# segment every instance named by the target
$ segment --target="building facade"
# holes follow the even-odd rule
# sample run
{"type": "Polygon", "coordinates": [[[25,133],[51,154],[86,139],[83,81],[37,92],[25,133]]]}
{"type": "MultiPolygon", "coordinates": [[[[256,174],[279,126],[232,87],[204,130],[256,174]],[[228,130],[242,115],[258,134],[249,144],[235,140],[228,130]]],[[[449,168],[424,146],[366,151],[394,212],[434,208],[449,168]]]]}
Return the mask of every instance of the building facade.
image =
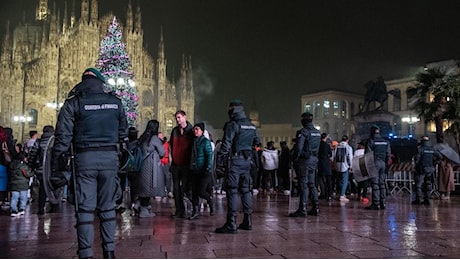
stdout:
{"type": "MultiPolygon", "coordinates": [[[[45,124],[55,125],[59,106],[63,103],[72,87],[81,81],[81,74],[85,68],[94,67],[99,54],[99,46],[114,16],[111,12],[99,17],[98,0],[73,1],[81,3],[81,12],[78,18],[75,12],[75,6],[65,6],[64,10],[57,9],[55,4],[51,12],[47,0],[37,0],[37,5],[35,19],[29,18],[32,22],[25,22],[10,30],[9,25],[2,46],[0,57],[0,81],[2,92],[0,103],[0,125],[13,128],[15,137],[20,141],[27,140],[29,130],[41,130],[45,124]]],[[[167,79],[167,61],[165,55],[165,43],[161,32],[156,59],[152,58],[144,46],[140,6],[134,11],[129,0],[127,7],[126,20],[124,24],[120,23],[126,50],[131,62],[139,100],[137,127],[142,133],[148,120],[153,119],[160,121],[161,131],[169,132],[175,124],[174,113],[179,109],[186,111],[189,121],[194,122],[195,97],[193,83],[191,58],[183,55],[179,79],[167,79]]]]}
{"type": "Polygon", "coordinates": [[[362,95],[348,92],[333,90],[327,90],[325,91],[317,92],[301,96],[301,112],[309,112],[313,114],[314,121],[313,122],[316,128],[323,132],[328,133],[333,140],[340,140],[341,136],[345,134],[350,136],[356,132],[356,126],[353,121],[353,116],[360,111],[365,97],[362,95]]]}

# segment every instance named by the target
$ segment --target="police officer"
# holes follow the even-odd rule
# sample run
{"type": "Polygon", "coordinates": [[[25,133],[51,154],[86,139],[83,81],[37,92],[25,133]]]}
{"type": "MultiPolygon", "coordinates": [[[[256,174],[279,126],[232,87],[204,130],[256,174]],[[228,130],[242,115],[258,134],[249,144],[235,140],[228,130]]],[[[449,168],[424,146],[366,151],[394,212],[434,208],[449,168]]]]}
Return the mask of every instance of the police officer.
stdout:
{"type": "Polygon", "coordinates": [[[252,196],[250,192],[251,180],[250,169],[251,171],[251,156],[253,147],[259,143],[259,136],[256,128],[245,115],[243,104],[241,100],[234,100],[230,102],[228,112],[230,120],[224,125],[224,134],[220,150],[217,154],[216,167],[216,172],[220,174],[224,173],[224,185],[226,190],[227,206],[227,221],[222,227],[214,229],[216,233],[237,233],[236,219],[239,208],[239,197],[238,193],[240,191],[243,208],[244,217],[243,221],[238,227],[239,229],[252,230],[252,223],[251,219],[252,209],[252,196]]]}
{"type": "Polygon", "coordinates": [[[297,131],[295,149],[293,157],[296,167],[296,171],[299,178],[299,192],[300,190],[299,198],[300,198],[298,210],[290,214],[289,217],[306,217],[307,214],[310,215],[317,216],[319,212],[318,192],[316,186],[316,173],[318,162],[318,152],[321,140],[321,132],[315,128],[312,122],[314,116],[310,113],[303,113],[301,121],[303,128],[297,131]],[[311,197],[312,206],[311,210],[307,212],[307,199],[311,197]],[[311,191],[311,196],[308,195],[311,191]]]}
{"type": "Polygon", "coordinates": [[[430,205],[429,196],[432,189],[432,177],[435,170],[435,162],[441,159],[442,157],[438,151],[434,149],[429,140],[429,136],[423,136],[421,140],[421,144],[415,157],[415,169],[416,197],[412,204],[423,204],[430,205]],[[422,201],[421,199],[425,199],[422,201]]]}
{"type": "MultiPolygon", "coordinates": [[[[74,89],[73,95],[66,100],[59,114],[55,134],[55,140],[53,152],[53,170],[58,171],[60,157],[68,151],[72,142],[75,155],[74,159],[76,184],[75,190],[76,206],[76,225],[78,241],[78,257],[83,258],[93,258],[94,223],[94,213],[96,209],[100,220],[101,238],[104,258],[114,258],[116,221],[115,202],[121,194],[120,184],[117,175],[119,158],[117,146],[122,141],[127,141],[127,119],[120,99],[110,94],[105,93],[103,89],[104,77],[96,68],[89,68],[83,71],[82,80],[74,89]]],[[[53,186],[59,186],[56,180],[53,186]]]]}
{"type": "Polygon", "coordinates": [[[382,137],[381,138],[379,126],[373,125],[371,129],[370,137],[368,141],[365,149],[365,153],[373,152],[374,158],[374,162],[378,175],[372,178],[371,177],[372,193],[372,204],[364,209],[373,210],[386,209],[385,201],[386,197],[386,187],[385,183],[386,175],[386,169],[389,165],[390,155],[391,153],[390,142],[382,137]]]}

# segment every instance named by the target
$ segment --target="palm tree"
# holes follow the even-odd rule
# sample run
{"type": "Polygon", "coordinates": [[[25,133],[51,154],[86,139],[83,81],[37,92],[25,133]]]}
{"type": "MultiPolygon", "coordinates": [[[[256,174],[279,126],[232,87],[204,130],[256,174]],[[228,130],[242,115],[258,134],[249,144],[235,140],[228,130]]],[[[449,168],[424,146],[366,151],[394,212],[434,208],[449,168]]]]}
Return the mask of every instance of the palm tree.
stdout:
{"type": "MultiPolygon", "coordinates": [[[[455,91],[458,91],[458,71],[456,65],[455,67],[441,68],[437,67],[428,69],[424,72],[417,74],[416,77],[417,82],[414,87],[408,90],[408,95],[410,99],[409,107],[417,112],[419,117],[423,119],[425,123],[432,121],[434,121],[436,129],[436,139],[437,143],[443,143],[444,136],[443,129],[443,121],[451,119],[457,120],[458,114],[456,118],[454,115],[460,113],[460,109],[455,108],[454,114],[452,114],[453,104],[453,100],[450,98],[460,95],[455,91]]],[[[456,101],[460,102],[460,98],[456,101]]]]}
{"type": "Polygon", "coordinates": [[[451,82],[448,84],[452,87],[446,90],[447,101],[446,104],[446,117],[449,121],[450,125],[446,132],[452,135],[456,143],[457,149],[460,150],[460,81],[459,77],[450,77],[451,82]]]}

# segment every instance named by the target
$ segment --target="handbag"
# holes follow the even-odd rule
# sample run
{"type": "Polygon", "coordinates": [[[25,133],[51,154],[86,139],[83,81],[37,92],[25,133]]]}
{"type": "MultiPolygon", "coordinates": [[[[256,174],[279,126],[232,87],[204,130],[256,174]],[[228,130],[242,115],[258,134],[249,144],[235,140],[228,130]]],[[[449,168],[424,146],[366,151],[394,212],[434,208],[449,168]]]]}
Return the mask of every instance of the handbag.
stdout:
{"type": "Polygon", "coordinates": [[[9,150],[6,142],[3,142],[2,145],[2,149],[6,163],[7,161],[8,163],[12,161],[12,156],[9,150]]]}

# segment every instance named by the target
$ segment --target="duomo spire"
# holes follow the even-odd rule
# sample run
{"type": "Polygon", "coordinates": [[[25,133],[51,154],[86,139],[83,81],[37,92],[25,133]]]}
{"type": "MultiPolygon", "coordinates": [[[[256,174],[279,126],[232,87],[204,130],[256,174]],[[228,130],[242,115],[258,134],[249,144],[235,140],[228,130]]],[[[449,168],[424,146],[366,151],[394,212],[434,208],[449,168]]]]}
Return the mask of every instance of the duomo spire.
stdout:
{"type": "MultiPolygon", "coordinates": [[[[24,111],[31,111],[35,119],[26,125],[25,131],[42,129],[44,125],[56,123],[56,110],[50,109],[43,104],[56,102],[56,96],[60,100],[64,100],[71,88],[81,81],[81,74],[84,69],[90,67],[97,67],[98,54],[101,37],[106,34],[110,23],[114,18],[112,10],[104,10],[99,17],[98,0],[53,0],[52,12],[49,11],[48,0],[35,0],[38,5],[36,10],[35,21],[31,24],[24,21],[35,20],[25,17],[23,22],[14,28],[7,29],[0,55],[0,79],[5,87],[2,92],[11,94],[8,113],[0,109],[0,125],[8,125],[13,127],[14,135],[26,140],[27,136],[20,137],[20,125],[14,123],[9,115],[22,113],[22,105],[24,101],[24,111]],[[27,63],[28,67],[27,78],[19,67],[27,63]],[[82,8],[74,8],[77,3],[82,8]],[[24,99],[22,92],[25,88],[24,99]]],[[[131,0],[127,4],[126,19],[123,28],[123,41],[126,45],[126,52],[130,58],[138,98],[138,113],[137,128],[144,129],[149,119],[156,118],[160,121],[161,131],[170,132],[174,124],[173,114],[179,109],[186,110],[189,121],[194,121],[194,94],[187,91],[183,96],[176,88],[176,83],[189,89],[191,80],[191,59],[186,60],[185,65],[186,79],[168,78],[163,26],[159,35],[158,48],[154,55],[150,55],[144,44],[140,5],[138,4],[134,13],[131,0]]]]}
{"type": "Polygon", "coordinates": [[[35,19],[38,21],[45,21],[48,19],[49,13],[48,4],[48,0],[39,0],[39,3],[36,9],[36,15],[35,19]]]}

